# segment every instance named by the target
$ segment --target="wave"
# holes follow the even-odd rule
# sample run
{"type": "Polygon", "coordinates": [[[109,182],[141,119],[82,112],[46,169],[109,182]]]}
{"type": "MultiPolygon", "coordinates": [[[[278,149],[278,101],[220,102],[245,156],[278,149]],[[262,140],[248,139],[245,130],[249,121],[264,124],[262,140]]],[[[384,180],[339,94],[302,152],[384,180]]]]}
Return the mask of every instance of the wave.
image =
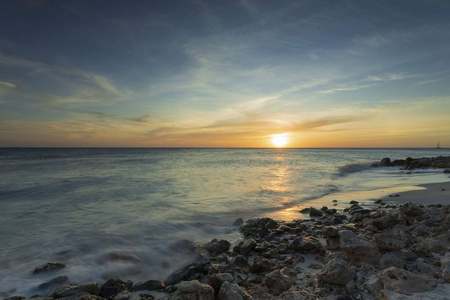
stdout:
{"type": "Polygon", "coordinates": [[[338,168],[338,172],[337,175],[340,176],[345,176],[353,173],[365,171],[374,168],[376,162],[367,162],[363,163],[353,163],[347,164],[338,168]]]}

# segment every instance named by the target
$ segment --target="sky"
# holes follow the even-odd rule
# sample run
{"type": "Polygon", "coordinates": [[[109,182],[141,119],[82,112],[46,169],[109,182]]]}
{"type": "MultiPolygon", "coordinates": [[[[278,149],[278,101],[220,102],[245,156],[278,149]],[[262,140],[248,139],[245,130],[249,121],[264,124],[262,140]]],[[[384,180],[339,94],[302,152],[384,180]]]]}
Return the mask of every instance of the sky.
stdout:
{"type": "Polygon", "coordinates": [[[444,0],[368,0],[226,1],[208,0],[90,1],[2,0],[0,4],[0,147],[273,147],[272,138],[279,133],[288,139],[285,147],[423,147],[450,146],[450,1],[444,0]]]}

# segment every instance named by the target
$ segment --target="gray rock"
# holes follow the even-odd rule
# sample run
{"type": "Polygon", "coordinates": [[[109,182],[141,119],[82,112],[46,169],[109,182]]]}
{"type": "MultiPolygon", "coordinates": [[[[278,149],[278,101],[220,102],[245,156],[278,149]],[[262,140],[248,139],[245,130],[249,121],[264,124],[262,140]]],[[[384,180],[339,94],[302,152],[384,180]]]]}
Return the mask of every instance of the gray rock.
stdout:
{"type": "Polygon", "coordinates": [[[275,295],[273,296],[278,296],[283,292],[287,290],[292,286],[292,282],[291,278],[283,274],[278,270],[277,270],[268,274],[265,278],[263,284],[264,285],[269,289],[270,294],[275,295]]]}
{"type": "Polygon", "coordinates": [[[309,216],[317,216],[319,217],[323,215],[323,211],[312,207],[310,207],[309,212],[309,216]]]}
{"type": "Polygon", "coordinates": [[[233,284],[229,282],[224,282],[221,287],[218,296],[217,300],[245,300],[252,299],[251,295],[243,289],[243,288],[236,284],[233,284]]]}
{"type": "Polygon", "coordinates": [[[242,272],[247,273],[249,272],[250,266],[248,261],[244,256],[238,255],[232,260],[231,264],[235,267],[241,270],[242,272]]]}
{"type": "Polygon", "coordinates": [[[59,299],[62,300],[105,300],[105,299],[96,295],[93,295],[83,292],[77,294],[62,298],[59,299]]]}
{"type": "Polygon", "coordinates": [[[377,297],[378,297],[379,293],[382,289],[383,287],[380,281],[376,275],[372,275],[363,285],[366,290],[370,292],[372,296],[377,297]]]}
{"type": "Polygon", "coordinates": [[[94,282],[90,282],[80,285],[69,285],[64,287],[57,291],[54,295],[55,298],[62,298],[67,297],[81,293],[86,293],[92,295],[97,295],[97,297],[100,293],[100,289],[98,283],[94,282]]]}
{"type": "Polygon", "coordinates": [[[391,252],[387,252],[381,257],[380,262],[380,266],[382,269],[387,268],[393,266],[398,268],[402,268],[404,267],[406,262],[405,255],[403,252],[399,251],[393,251],[391,252]]]}
{"type": "Polygon", "coordinates": [[[256,257],[254,261],[252,266],[250,268],[250,272],[255,273],[259,273],[271,271],[273,267],[274,266],[272,262],[267,259],[260,257],[256,257]]]}
{"type": "Polygon", "coordinates": [[[391,231],[389,232],[385,232],[378,234],[374,235],[374,239],[376,246],[380,249],[390,251],[404,249],[407,245],[409,240],[409,236],[405,233],[403,231],[395,232],[391,231]]]}
{"type": "Polygon", "coordinates": [[[351,280],[355,278],[355,272],[349,267],[347,262],[343,260],[337,259],[333,259],[328,262],[322,270],[317,273],[318,278],[320,281],[343,286],[347,284],[351,280]]]}
{"type": "Polygon", "coordinates": [[[364,238],[360,236],[356,236],[352,231],[348,230],[344,230],[340,232],[340,246],[346,255],[348,261],[357,265],[361,265],[361,263],[376,264],[380,261],[381,254],[376,246],[371,242],[364,238]]]}
{"type": "Polygon", "coordinates": [[[33,272],[33,274],[36,274],[45,273],[58,271],[63,269],[66,268],[66,265],[62,263],[54,263],[50,262],[45,264],[44,264],[35,268],[33,272]]]}
{"type": "Polygon", "coordinates": [[[204,260],[196,262],[189,264],[179,270],[176,271],[169,276],[165,281],[165,285],[169,286],[177,283],[183,280],[190,280],[193,276],[197,274],[201,274],[205,272],[205,268],[209,262],[208,260],[204,260]]]}
{"type": "Polygon", "coordinates": [[[214,300],[215,298],[214,289],[210,286],[206,284],[202,284],[197,280],[192,281],[185,281],[180,283],[176,285],[176,292],[172,294],[173,295],[169,298],[175,300],[214,300]]]}
{"type": "Polygon", "coordinates": [[[231,243],[227,240],[220,240],[214,239],[208,243],[204,246],[204,249],[208,251],[211,255],[215,255],[220,254],[230,249],[231,243]]]}
{"type": "Polygon", "coordinates": [[[131,296],[131,292],[127,290],[123,291],[122,291],[117,294],[111,298],[113,299],[111,300],[128,300],[131,296]]]}
{"type": "Polygon", "coordinates": [[[441,272],[442,278],[445,282],[450,283],[450,254],[446,254],[441,260],[441,266],[442,274],[441,272]]]}
{"type": "Polygon", "coordinates": [[[444,285],[439,285],[434,289],[430,291],[422,293],[416,293],[409,295],[405,295],[394,292],[393,291],[385,290],[380,291],[380,298],[383,300],[448,300],[450,293],[450,285],[446,284],[444,285]]]}
{"type": "Polygon", "coordinates": [[[252,238],[248,238],[250,239],[246,239],[240,247],[238,252],[242,255],[246,256],[255,248],[257,244],[255,240],[252,238]]]}
{"type": "Polygon", "coordinates": [[[298,252],[307,253],[318,253],[322,250],[322,246],[317,238],[313,237],[296,237],[292,242],[289,247],[291,249],[298,252]]]}
{"type": "Polygon", "coordinates": [[[387,157],[385,158],[384,158],[380,161],[379,166],[383,167],[387,166],[391,166],[392,165],[391,163],[391,159],[387,157]]]}
{"type": "Polygon", "coordinates": [[[229,273],[218,273],[208,277],[208,284],[214,289],[215,293],[215,295],[218,295],[219,292],[221,287],[224,282],[233,282],[233,276],[229,273]]]}
{"type": "MultiPolygon", "coordinates": [[[[103,284],[100,290],[100,296],[107,299],[112,299],[117,295],[123,292],[131,292],[133,284],[133,282],[129,280],[116,279],[111,279],[109,280],[103,284]]],[[[124,294],[120,296],[127,296],[124,294]]]]}
{"type": "Polygon", "coordinates": [[[405,270],[394,267],[390,267],[381,271],[377,276],[385,289],[399,293],[409,295],[415,293],[421,293],[429,291],[433,289],[437,286],[436,282],[432,279],[428,277],[415,274],[405,270]]]}
{"type": "MultiPolygon", "coordinates": [[[[66,276],[62,275],[51,279],[50,281],[40,284],[37,288],[38,290],[42,290],[49,289],[51,290],[55,288],[55,287],[59,287],[63,284],[69,280],[70,279],[66,276]]],[[[49,292],[48,294],[50,294],[49,292]]]]}
{"type": "Polygon", "coordinates": [[[152,291],[157,290],[161,290],[165,288],[165,284],[163,281],[157,280],[147,280],[149,281],[141,282],[140,282],[134,285],[133,290],[136,291],[145,290],[152,291]]]}
{"type": "Polygon", "coordinates": [[[239,226],[243,225],[244,222],[242,218],[238,218],[233,222],[233,226],[239,226]]]}

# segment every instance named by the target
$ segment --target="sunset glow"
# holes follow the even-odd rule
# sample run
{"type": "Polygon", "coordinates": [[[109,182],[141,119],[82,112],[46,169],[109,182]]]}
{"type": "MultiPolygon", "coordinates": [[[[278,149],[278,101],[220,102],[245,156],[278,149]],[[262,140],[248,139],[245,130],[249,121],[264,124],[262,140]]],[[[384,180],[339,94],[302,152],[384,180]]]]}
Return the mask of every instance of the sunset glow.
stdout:
{"type": "Polygon", "coordinates": [[[278,134],[273,136],[272,141],[273,145],[277,147],[284,147],[286,145],[287,141],[287,139],[286,134],[278,134]]]}

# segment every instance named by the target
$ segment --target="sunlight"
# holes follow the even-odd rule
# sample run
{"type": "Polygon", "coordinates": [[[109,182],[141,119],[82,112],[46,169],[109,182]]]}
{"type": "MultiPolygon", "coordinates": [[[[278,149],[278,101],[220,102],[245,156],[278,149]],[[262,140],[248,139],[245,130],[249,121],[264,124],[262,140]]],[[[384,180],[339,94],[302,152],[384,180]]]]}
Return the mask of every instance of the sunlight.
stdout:
{"type": "Polygon", "coordinates": [[[272,142],[274,146],[278,147],[282,147],[286,145],[287,141],[287,137],[285,133],[281,134],[277,134],[272,136],[272,142]]]}

